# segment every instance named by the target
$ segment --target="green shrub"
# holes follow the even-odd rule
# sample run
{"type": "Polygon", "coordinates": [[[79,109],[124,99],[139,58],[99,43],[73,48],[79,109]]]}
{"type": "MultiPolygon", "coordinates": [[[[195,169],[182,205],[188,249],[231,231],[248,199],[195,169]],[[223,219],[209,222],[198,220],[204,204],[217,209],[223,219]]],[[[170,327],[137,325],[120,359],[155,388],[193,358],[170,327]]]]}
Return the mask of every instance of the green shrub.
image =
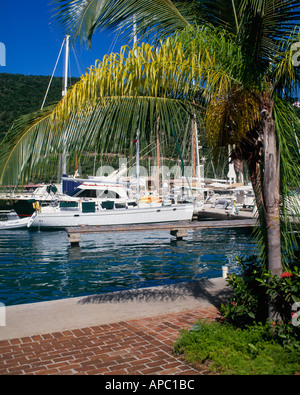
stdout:
{"type": "Polygon", "coordinates": [[[298,322],[298,312],[291,310],[295,303],[300,302],[300,279],[299,260],[295,259],[287,265],[281,277],[271,276],[269,272],[265,270],[261,262],[256,256],[246,258],[237,258],[241,268],[241,276],[233,274],[228,277],[228,284],[234,289],[234,296],[229,299],[227,303],[221,306],[221,312],[228,323],[242,328],[246,326],[260,322],[264,324],[268,322],[268,306],[270,301],[278,313],[278,321],[272,323],[272,334],[278,336],[278,340],[282,340],[286,344],[300,340],[300,322],[298,322]]]}
{"type": "Polygon", "coordinates": [[[292,311],[293,304],[300,301],[300,277],[299,262],[297,258],[287,266],[281,277],[272,277],[256,256],[246,258],[237,258],[242,271],[240,275],[233,274],[228,277],[228,285],[233,288],[234,294],[221,309],[223,316],[223,321],[206,323],[200,321],[189,330],[182,331],[180,339],[174,345],[175,353],[184,354],[185,359],[191,363],[204,364],[213,372],[218,372],[222,374],[277,374],[286,375],[300,372],[300,331],[299,312],[292,311]],[[268,321],[268,308],[270,300],[279,313],[280,320],[273,322],[268,321]]]}
{"type": "Polygon", "coordinates": [[[268,273],[264,273],[263,278],[258,280],[261,284],[269,297],[273,305],[281,318],[283,322],[288,323],[291,319],[292,312],[291,311],[291,306],[295,303],[300,302],[300,272],[299,267],[294,264],[284,271],[280,277],[274,276],[273,277],[268,273]]]}
{"type": "Polygon", "coordinates": [[[184,354],[185,359],[190,363],[205,364],[213,373],[243,375],[247,374],[264,375],[276,374],[287,375],[299,372],[300,368],[300,351],[293,347],[286,348],[275,342],[271,335],[268,327],[261,324],[255,325],[242,329],[238,329],[232,325],[216,322],[212,322],[208,323],[200,321],[189,330],[182,330],[180,339],[174,344],[174,351],[178,354],[184,354]]]}
{"type": "Polygon", "coordinates": [[[234,290],[234,296],[228,300],[226,304],[221,306],[221,311],[227,322],[228,322],[239,327],[243,327],[258,322],[265,322],[268,315],[268,299],[265,291],[261,285],[260,279],[262,279],[265,273],[262,262],[255,256],[250,256],[252,257],[244,258],[236,257],[237,261],[241,268],[241,275],[231,274],[227,280],[228,285],[234,290]]]}

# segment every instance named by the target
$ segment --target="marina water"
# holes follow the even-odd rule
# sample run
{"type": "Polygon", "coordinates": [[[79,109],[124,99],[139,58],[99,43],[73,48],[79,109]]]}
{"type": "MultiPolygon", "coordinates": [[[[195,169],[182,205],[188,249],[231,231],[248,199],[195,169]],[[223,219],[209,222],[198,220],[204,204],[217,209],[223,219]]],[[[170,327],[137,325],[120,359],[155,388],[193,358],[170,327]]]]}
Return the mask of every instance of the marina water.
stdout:
{"type": "Polygon", "coordinates": [[[23,304],[125,290],[164,285],[203,278],[222,277],[222,266],[227,265],[230,273],[239,271],[235,256],[247,256],[255,254],[255,244],[251,234],[251,229],[210,229],[191,231],[185,240],[177,241],[165,231],[155,232],[149,231],[145,232],[115,233],[83,235],[80,247],[71,247],[67,240],[66,231],[30,231],[24,230],[3,231],[0,237],[0,302],[7,305],[23,304]]]}

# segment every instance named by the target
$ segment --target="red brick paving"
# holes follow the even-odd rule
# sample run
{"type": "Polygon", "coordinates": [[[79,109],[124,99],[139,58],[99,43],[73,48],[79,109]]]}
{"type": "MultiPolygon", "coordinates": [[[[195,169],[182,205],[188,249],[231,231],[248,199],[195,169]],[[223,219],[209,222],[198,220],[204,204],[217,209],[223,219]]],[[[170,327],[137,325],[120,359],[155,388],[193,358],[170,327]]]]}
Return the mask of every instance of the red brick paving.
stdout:
{"type": "Polygon", "coordinates": [[[198,370],[184,362],[180,357],[173,354],[172,349],[173,342],[177,338],[180,329],[190,327],[199,319],[215,319],[218,315],[218,310],[213,307],[205,307],[200,309],[170,314],[162,316],[135,320],[92,327],[10,340],[0,341],[0,375],[7,375],[193,375],[206,374],[206,370],[198,370]]]}

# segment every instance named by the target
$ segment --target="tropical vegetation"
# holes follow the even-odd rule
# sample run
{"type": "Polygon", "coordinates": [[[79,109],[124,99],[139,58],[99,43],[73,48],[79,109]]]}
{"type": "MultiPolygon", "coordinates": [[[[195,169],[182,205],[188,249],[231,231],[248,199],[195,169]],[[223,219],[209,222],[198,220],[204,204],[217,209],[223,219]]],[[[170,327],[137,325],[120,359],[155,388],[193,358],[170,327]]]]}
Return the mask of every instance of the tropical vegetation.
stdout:
{"type": "Polygon", "coordinates": [[[201,370],[215,374],[228,375],[291,375],[299,373],[300,365],[300,350],[296,343],[285,346],[280,342],[275,339],[269,324],[257,324],[243,328],[237,328],[232,325],[219,322],[212,322],[198,321],[195,325],[188,330],[182,330],[179,338],[174,345],[174,352],[181,355],[188,362],[192,364],[201,370]]]}
{"type": "Polygon", "coordinates": [[[226,281],[233,291],[232,296],[220,307],[221,318],[215,322],[198,322],[189,330],[183,330],[174,345],[174,352],[182,355],[184,359],[196,365],[201,369],[206,369],[212,372],[222,374],[294,374],[300,372],[300,310],[300,282],[299,259],[296,257],[286,265],[281,276],[273,276],[267,271],[258,256],[236,257],[241,269],[241,275],[231,274],[226,281]],[[268,316],[268,306],[270,297],[281,317],[281,321],[269,321],[268,316]]]}
{"type": "MultiPolygon", "coordinates": [[[[141,141],[148,141],[162,133],[168,141],[175,140],[190,121],[203,122],[208,138],[217,153],[220,147],[235,146],[230,155],[238,170],[243,160],[248,164],[259,213],[259,231],[263,255],[272,276],[282,274],[282,261],[294,253],[293,248],[296,242],[290,219],[292,214],[299,215],[299,204],[294,194],[300,186],[299,145],[300,128],[299,119],[290,101],[299,87],[300,68],[294,67],[293,43],[300,41],[297,25],[300,18],[299,2],[295,0],[193,0],[161,0],[153,2],[146,0],[55,0],[55,18],[65,33],[71,34],[73,39],[83,39],[91,46],[93,34],[99,29],[116,29],[120,34],[131,38],[138,35],[140,41],[131,47],[124,46],[118,54],[108,54],[91,68],[58,104],[20,118],[15,122],[7,135],[0,152],[1,182],[11,179],[30,178],[38,162],[60,154],[67,148],[71,152],[81,153],[84,149],[111,150],[120,151],[126,138],[134,138],[138,128],[141,141]]],[[[275,307],[270,304],[269,316],[274,317],[275,307]]]]}
{"type": "Polygon", "coordinates": [[[272,276],[270,272],[265,268],[260,259],[256,256],[249,257],[237,257],[237,261],[241,268],[241,275],[231,274],[227,280],[228,284],[235,293],[225,304],[221,306],[221,312],[226,321],[236,327],[242,328],[248,325],[253,325],[259,322],[264,324],[268,322],[268,306],[270,298],[281,318],[280,322],[271,320],[273,332],[277,332],[280,338],[286,343],[293,340],[298,341],[300,348],[300,333],[299,329],[300,321],[298,320],[300,304],[300,277],[299,258],[295,257],[285,265],[283,273],[279,276],[272,276]]]}
{"type": "MultiPolygon", "coordinates": [[[[4,73],[0,73],[0,138],[3,138],[5,134],[9,129],[15,119],[22,115],[37,111],[41,108],[46,91],[50,80],[50,76],[39,76],[4,73]]],[[[63,82],[61,77],[54,77],[46,101],[46,105],[56,103],[62,98],[62,86],[63,82]]],[[[77,82],[79,78],[72,78],[71,83],[77,82]]]]}

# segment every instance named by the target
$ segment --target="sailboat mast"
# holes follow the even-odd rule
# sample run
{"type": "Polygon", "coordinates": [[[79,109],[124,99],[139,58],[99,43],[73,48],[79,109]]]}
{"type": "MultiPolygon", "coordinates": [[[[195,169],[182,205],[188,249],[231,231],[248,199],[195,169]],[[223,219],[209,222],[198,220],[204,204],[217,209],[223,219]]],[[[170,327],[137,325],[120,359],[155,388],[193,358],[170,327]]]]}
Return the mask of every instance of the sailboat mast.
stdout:
{"type": "MultiPolygon", "coordinates": [[[[139,129],[137,126],[136,135],[136,171],[137,189],[136,194],[138,205],[140,201],[140,155],[139,136],[139,129]]],[[[136,17],[137,16],[133,15],[133,43],[136,44],[137,42],[137,30],[136,17]]],[[[137,51],[135,48],[135,54],[136,58],[138,56],[137,51]]]]}
{"type": "Polygon", "coordinates": [[[196,169],[196,173],[195,175],[199,182],[200,178],[200,165],[199,148],[198,131],[198,129],[196,117],[194,118],[195,126],[195,157],[196,169]]]}
{"type": "Polygon", "coordinates": [[[136,135],[136,170],[137,188],[137,199],[139,205],[140,195],[140,154],[139,149],[140,151],[139,142],[139,128],[137,128],[136,135]]]}
{"type": "MultiPolygon", "coordinates": [[[[70,35],[66,35],[65,38],[65,52],[64,67],[63,86],[62,97],[66,96],[67,91],[68,81],[68,73],[69,53],[69,43],[70,35]]],[[[62,158],[62,174],[65,175],[67,174],[67,160],[66,145],[64,141],[64,148],[62,158]]]]}
{"type": "MultiPolygon", "coordinates": [[[[156,143],[156,163],[157,181],[157,192],[160,197],[161,190],[160,192],[160,149],[159,145],[160,141],[159,140],[158,128],[157,126],[156,143]]],[[[159,120],[158,121],[159,123],[159,120]]]]}
{"type": "Polygon", "coordinates": [[[64,97],[65,96],[67,92],[68,80],[68,71],[69,53],[69,40],[70,36],[66,34],[65,39],[65,50],[64,69],[63,86],[62,97],[64,97]]]}
{"type": "Polygon", "coordinates": [[[197,170],[196,163],[196,123],[195,118],[193,118],[192,123],[192,177],[195,178],[196,178],[196,168],[197,170]]]}
{"type": "MultiPolygon", "coordinates": [[[[136,17],[137,16],[133,15],[133,44],[135,45],[137,42],[138,41],[137,36],[137,28],[136,17]]],[[[138,55],[137,49],[135,49],[135,50],[135,56],[137,59],[138,55]]]]}

